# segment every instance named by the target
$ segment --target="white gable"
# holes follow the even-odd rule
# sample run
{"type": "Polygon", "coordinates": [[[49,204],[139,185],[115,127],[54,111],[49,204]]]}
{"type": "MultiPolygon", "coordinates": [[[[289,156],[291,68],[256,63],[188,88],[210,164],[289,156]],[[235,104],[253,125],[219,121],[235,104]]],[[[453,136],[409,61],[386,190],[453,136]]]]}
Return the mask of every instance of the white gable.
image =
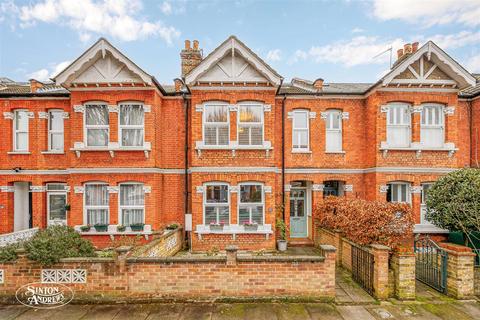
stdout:
{"type": "Polygon", "coordinates": [[[263,82],[267,82],[276,85],[280,85],[282,78],[269,66],[257,56],[247,47],[235,37],[232,36],[224,42],[209,55],[195,68],[186,76],[186,81],[188,85],[197,82],[246,82],[250,83],[263,82]]]}
{"type": "Polygon", "coordinates": [[[143,83],[152,84],[152,77],[145,72],[136,65],[107,41],[103,37],[71,64],[54,78],[57,85],[69,85],[73,83],[143,83]]]}
{"type": "Polygon", "coordinates": [[[476,79],[460,65],[436,45],[430,41],[410,56],[396,66],[382,79],[383,85],[394,84],[434,85],[448,85],[457,86],[462,89],[476,84],[476,79]]]}

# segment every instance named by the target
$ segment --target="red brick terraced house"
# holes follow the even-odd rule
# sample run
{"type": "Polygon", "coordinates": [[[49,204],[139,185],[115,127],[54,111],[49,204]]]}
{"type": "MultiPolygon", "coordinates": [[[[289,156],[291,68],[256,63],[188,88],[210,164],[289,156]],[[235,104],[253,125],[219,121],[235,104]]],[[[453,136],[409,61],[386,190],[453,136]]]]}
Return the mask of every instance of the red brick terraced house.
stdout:
{"type": "Polygon", "coordinates": [[[320,78],[313,81],[294,78],[288,83],[240,40],[233,35],[204,57],[197,41],[186,41],[181,54],[181,76],[171,85],[163,85],[102,38],[47,84],[32,79],[29,83],[19,83],[3,78],[0,83],[1,124],[3,131],[0,147],[0,233],[9,233],[56,224],[66,224],[74,227],[100,247],[108,246],[117,236],[141,234],[146,239],[169,223],[184,224],[192,250],[205,251],[235,243],[242,249],[275,249],[275,217],[283,218],[289,226],[289,242],[311,244],[314,234],[312,208],[326,195],[411,203],[416,217],[415,233],[445,233],[429,223],[424,217],[425,199],[429,186],[442,175],[462,167],[477,167],[480,132],[480,75],[472,75],[433,42],[407,44],[398,51],[398,58],[389,73],[375,83],[329,83],[320,78]],[[108,231],[81,231],[81,225],[108,224],[108,231]],[[130,224],[145,223],[143,231],[131,231],[130,224]],[[126,231],[117,231],[117,225],[127,225],[126,231]]]}

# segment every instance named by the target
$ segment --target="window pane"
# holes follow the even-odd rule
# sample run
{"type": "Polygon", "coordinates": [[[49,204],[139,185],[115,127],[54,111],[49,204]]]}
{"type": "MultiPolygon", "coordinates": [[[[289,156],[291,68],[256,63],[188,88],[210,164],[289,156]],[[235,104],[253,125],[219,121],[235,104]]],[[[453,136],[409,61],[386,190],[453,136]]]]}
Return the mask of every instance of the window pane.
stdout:
{"type": "Polygon", "coordinates": [[[143,106],[139,105],[121,105],[120,108],[120,124],[123,125],[143,125],[144,119],[144,115],[143,106]]]}
{"type": "Polygon", "coordinates": [[[122,146],[143,146],[143,139],[144,141],[143,134],[143,129],[122,129],[122,146]]]}
{"type": "Polygon", "coordinates": [[[261,106],[240,106],[240,116],[239,121],[242,122],[260,122],[262,121],[262,117],[263,107],[261,106]]]}
{"type": "Polygon", "coordinates": [[[85,187],[85,205],[90,206],[108,206],[109,204],[109,199],[107,185],[103,185],[87,184],[85,187]]]}
{"type": "Polygon", "coordinates": [[[228,120],[228,107],[224,105],[219,105],[215,106],[209,105],[211,106],[205,106],[205,111],[204,109],[205,115],[205,121],[208,122],[227,122],[228,120]]]}
{"type": "Polygon", "coordinates": [[[15,127],[17,131],[28,131],[28,115],[26,111],[16,111],[15,114],[15,127]]]}
{"type": "Polygon", "coordinates": [[[219,126],[218,129],[218,144],[221,145],[228,145],[229,143],[229,133],[228,126],[226,125],[224,126],[219,126]]]}
{"type": "Polygon", "coordinates": [[[425,204],[428,197],[428,192],[432,185],[430,184],[424,184],[422,185],[421,202],[423,204],[425,204]]]}
{"type": "Polygon", "coordinates": [[[52,220],[65,220],[66,218],[66,207],[65,209],[66,201],[66,195],[64,194],[50,194],[48,195],[49,199],[49,215],[50,215],[49,219],[52,220]]]}
{"type": "Polygon", "coordinates": [[[308,131],[304,130],[298,130],[294,131],[294,138],[293,147],[296,148],[308,148],[308,131]]]}
{"type": "Polygon", "coordinates": [[[131,206],[140,205],[144,205],[144,191],[143,184],[123,184],[121,185],[120,186],[120,205],[127,205],[131,206]]]}
{"type": "Polygon", "coordinates": [[[226,185],[208,185],[206,188],[206,199],[207,203],[228,203],[228,186],[226,185]]]}
{"type": "Polygon", "coordinates": [[[216,131],[217,131],[216,127],[213,127],[205,126],[204,130],[205,140],[205,142],[204,140],[205,145],[215,145],[217,144],[216,135],[216,131]]]}
{"type": "Polygon", "coordinates": [[[219,218],[218,222],[222,224],[228,225],[229,223],[229,208],[227,205],[226,207],[222,206],[223,207],[217,207],[217,209],[219,213],[219,218]]]}
{"type": "Polygon", "coordinates": [[[51,150],[63,150],[64,146],[64,138],[63,133],[52,133],[50,137],[51,141],[50,140],[51,145],[51,147],[50,145],[51,150]]]}
{"type": "Polygon", "coordinates": [[[326,151],[334,152],[335,151],[341,151],[342,149],[342,132],[340,131],[330,131],[326,133],[326,151]]]}
{"type": "Polygon", "coordinates": [[[85,117],[87,126],[88,125],[108,125],[109,121],[108,113],[108,109],[106,105],[87,105],[86,110],[86,115],[85,117]]]}
{"type": "Polygon", "coordinates": [[[64,127],[63,112],[57,111],[52,111],[48,113],[50,118],[49,121],[49,129],[53,131],[63,131],[64,127]]]}
{"type": "Polygon", "coordinates": [[[28,133],[16,133],[16,141],[15,150],[28,150],[28,133]]]}
{"type": "Polygon", "coordinates": [[[144,210],[142,209],[123,209],[122,211],[123,221],[123,225],[128,226],[132,224],[140,223],[144,223],[144,210]]]}
{"type": "Polygon", "coordinates": [[[106,209],[88,209],[87,212],[87,224],[91,225],[100,224],[107,224],[108,222],[108,210],[106,209]]]}
{"type": "Polygon", "coordinates": [[[262,201],[262,186],[260,185],[241,185],[240,188],[240,202],[247,203],[253,203],[257,202],[261,203],[262,201]]]}
{"type": "Polygon", "coordinates": [[[248,207],[240,207],[239,210],[239,224],[244,224],[249,222],[250,220],[250,216],[248,207]]]}
{"type": "Polygon", "coordinates": [[[238,141],[239,145],[249,145],[250,143],[250,127],[243,126],[239,126],[238,131],[238,141]]]}
{"type": "Polygon", "coordinates": [[[254,206],[251,208],[252,212],[252,221],[258,224],[263,224],[263,206],[254,206]]]}
{"type": "Polygon", "coordinates": [[[251,144],[254,145],[262,145],[263,143],[263,130],[262,126],[253,126],[255,127],[251,127],[251,144]]]}
{"type": "Polygon", "coordinates": [[[108,144],[108,129],[88,129],[87,132],[87,145],[90,146],[107,146],[108,144]]]}
{"type": "Polygon", "coordinates": [[[308,124],[307,123],[307,112],[294,112],[293,124],[294,128],[307,128],[308,124]]]}
{"type": "Polygon", "coordinates": [[[216,207],[206,206],[205,209],[205,224],[207,225],[212,223],[216,223],[216,207]]]}
{"type": "Polygon", "coordinates": [[[328,111],[327,118],[327,129],[340,129],[340,112],[338,111],[328,111]]]}

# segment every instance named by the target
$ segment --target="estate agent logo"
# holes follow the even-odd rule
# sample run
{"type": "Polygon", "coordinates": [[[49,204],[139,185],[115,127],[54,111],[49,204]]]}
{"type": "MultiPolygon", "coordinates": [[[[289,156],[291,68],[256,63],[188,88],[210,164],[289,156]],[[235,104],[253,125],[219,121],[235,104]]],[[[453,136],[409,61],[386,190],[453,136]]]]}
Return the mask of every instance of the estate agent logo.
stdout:
{"type": "Polygon", "coordinates": [[[63,284],[53,283],[29,283],[19,288],[16,292],[16,299],[21,303],[26,306],[34,308],[47,309],[56,308],[68,304],[73,299],[74,295],[73,290],[63,284]]]}

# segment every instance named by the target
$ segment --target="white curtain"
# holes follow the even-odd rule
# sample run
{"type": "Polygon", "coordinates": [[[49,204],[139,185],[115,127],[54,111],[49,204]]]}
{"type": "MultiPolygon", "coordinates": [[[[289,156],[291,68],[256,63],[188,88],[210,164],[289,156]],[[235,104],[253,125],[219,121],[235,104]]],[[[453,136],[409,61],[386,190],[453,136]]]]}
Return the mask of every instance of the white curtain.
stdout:
{"type": "Polygon", "coordinates": [[[121,184],[120,187],[120,204],[123,222],[124,225],[127,226],[134,223],[144,223],[144,199],[145,195],[143,187],[143,184],[121,184]]]}
{"type": "Polygon", "coordinates": [[[109,122],[108,107],[105,105],[87,105],[85,113],[85,123],[87,130],[87,146],[107,146],[109,138],[108,136],[109,122]]]}
{"type": "Polygon", "coordinates": [[[95,184],[89,184],[85,186],[85,203],[87,215],[87,224],[94,225],[98,223],[104,224],[108,224],[109,200],[109,196],[108,192],[107,185],[95,184]]]}
{"type": "Polygon", "coordinates": [[[125,105],[120,105],[120,121],[122,140],[122,146],[143,146],[144,136],[144,110],[142,105],[134,105],[129,104],[125,105]]]}

